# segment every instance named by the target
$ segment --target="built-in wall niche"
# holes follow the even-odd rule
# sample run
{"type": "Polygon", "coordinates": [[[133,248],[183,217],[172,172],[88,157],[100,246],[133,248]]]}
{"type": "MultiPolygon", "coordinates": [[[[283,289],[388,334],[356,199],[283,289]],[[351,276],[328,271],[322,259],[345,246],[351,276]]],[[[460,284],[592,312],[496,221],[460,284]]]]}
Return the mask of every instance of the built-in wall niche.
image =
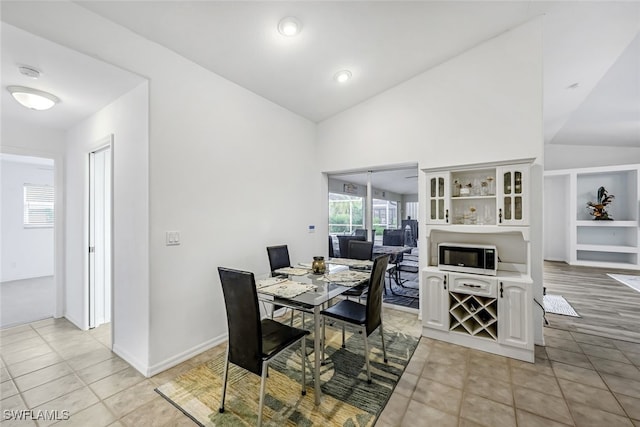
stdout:
{"type": "Polygon", "coordinates": [[[580,173],[576,174],[577,202],[577,206],[576,213],[578,221],[589,220],[593,220],[593,217],[589,214],[590,210],[587,207],[587,202],[597,202],[597,195],[599,187],[604,187],[609,195],[615,195],[613,202],[606,207],[609,216],[618,221],[637,221],[638,217],[637,180],[638,182],[637,170],[624,170],[604,172],[580,173]]]}
{"type": "Polygon", "coordinates": [[[527,262],[527,243],[523,238],[522,234],[517,232],[503,233],[469,233],[449,232],[441,230],[432,230],[428,239],[430,248],[429,249],[430,258],[427,265],[434,266],[438,266],[438,244],[443,243],[458,243],[488,245],[495,245],[497,249],[500,266],[506,267],[507,264],[525,265],[527,262]]]}

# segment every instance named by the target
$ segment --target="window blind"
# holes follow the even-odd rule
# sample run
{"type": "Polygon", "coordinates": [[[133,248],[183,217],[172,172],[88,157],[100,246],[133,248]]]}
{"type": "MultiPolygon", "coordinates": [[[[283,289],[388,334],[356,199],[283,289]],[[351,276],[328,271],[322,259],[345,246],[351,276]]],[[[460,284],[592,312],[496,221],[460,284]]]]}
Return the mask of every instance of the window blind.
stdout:
{"type": "Polygon", "coordinates": [[[52,227],[54,222],[54,187],[45,185],[24,184],[24,226],[31,227],[52,227]]]}

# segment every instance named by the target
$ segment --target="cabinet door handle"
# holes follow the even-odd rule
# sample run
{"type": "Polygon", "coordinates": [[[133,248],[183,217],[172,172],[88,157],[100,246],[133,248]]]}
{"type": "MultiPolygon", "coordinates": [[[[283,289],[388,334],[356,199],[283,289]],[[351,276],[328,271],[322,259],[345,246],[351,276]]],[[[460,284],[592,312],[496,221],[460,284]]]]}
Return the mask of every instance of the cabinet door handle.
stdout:
{"type": "Polygon", "coordinates": [[[499,223],[502,223],[502,208],[500,208],[499,211],[499,223]]]}
{"type": "Polygon", "coordinates": [[[503,298],[503,282],[500,282],[500,298],[503,298]]]}
{"type": "Polygon", "coordinates": [[[482,285],[471,284],[463,283],[463,286],[473,288],[480,288],[481,286],[482,285]]]}
{"type": "Polygon", "coordinates": [[[449,211],[450,210],[446,209],[445,214],[445,222],[448,223],[449,221],[449,211]]]}
{"type": "Polygon", "coordinates": [[[448,289],[447,288],[447,276],[444,276],[444,282],[443,280],[444,286],[444,290],[448,289]]]}

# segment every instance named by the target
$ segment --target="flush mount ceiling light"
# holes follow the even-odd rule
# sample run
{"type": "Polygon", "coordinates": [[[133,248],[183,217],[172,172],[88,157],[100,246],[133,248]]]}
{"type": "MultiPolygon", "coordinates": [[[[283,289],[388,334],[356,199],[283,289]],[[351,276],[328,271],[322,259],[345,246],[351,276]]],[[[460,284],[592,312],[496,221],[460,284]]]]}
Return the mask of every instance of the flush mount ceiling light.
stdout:
{"type": "Polygon", "coordinates": [[[344,83],[348,81],[352,76],[352,73],[348,70],[342,70],[337,72],[334,76],[334,80],[335,80],[339,83],[344,83]]]}
{"type": "Polygon", "coordinates": [[[52,107],[61,100],[57,97],[49,93],[35,89],[21,86],[8,86],[7,89],[18,103],[27,108],[35,110],[46,110],[52,107]]]}
{"type": "Polygon", "coordinates": [[[285,17],[279,22],[278,26],[278,30],[281,34],[285,36],[290,37],[294,36],[300,33],[302,29],[302,24],[297,18],[293,17],[285,17]]]}

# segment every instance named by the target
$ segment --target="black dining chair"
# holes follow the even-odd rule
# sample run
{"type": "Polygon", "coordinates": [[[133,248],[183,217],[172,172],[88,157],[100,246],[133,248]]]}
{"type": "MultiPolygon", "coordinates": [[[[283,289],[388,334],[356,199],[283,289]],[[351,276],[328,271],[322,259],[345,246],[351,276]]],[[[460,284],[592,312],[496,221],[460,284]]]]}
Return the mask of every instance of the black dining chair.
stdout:
{"type": "MultiPolygon", "coordinates": [[[[368,383],[371,384],[371,375],[370,371],[368,337],[374,331],[379,328],[382,344],[384,362],[387,363],[387,359],[384,338],[382,315],[382,289],[385,271],[388,264],[388,255],[383,255],[375,259],[370,277],[369,284],[368,296],[366,300],[366,304],[361,304],[352,300],[343,300],[326,309],[321,311],[323,318],[328,318],[343,323],[342,334],[342,347],[345,348],[345,335],[344,324],[350,324],[361,328],[364,341],[364,349],[368,383]]],[[[324,363],[325,323],[323,321],[323,344],[322,359],[324,363]]]]}
{"type": "Polygon", "coordinates": [[[330,235],[329,234],[328,241],[328,254],[329,258],[334,258],[335,256],[333,242],[333,237],[330,235]]]}
{"type": "MultiPolygon", "coordinates": [[[[405,230],[401,229],[383,229],[383,246],[404,246],[405,242],[405,230]]],[[[391,286],[391,275],[394,274],[394,281],[402,287],[401,270],[399,266],[403,261],[404,257],[404,253],[399,253],[390,259],[390,263],[394,266],[389,272],[389,278],[390,282],[389,286],[391,286]]]]}
{"type": "Polygon", "coordinates": [[[302,381],[302,395],[306,394],[305,386],[306,354],[306,336],[310,333],[305,330],[289,326],[267,318],[261,320],[255,283],[254,273],[219,267],[218,269],[223,291],[228,323],[228,341],[226,359],[224,370],[221,401],[219,412],[223,414],[230,362],[261,377],[261,383],[257,425],[261,427],[265,392],[265,385],[270,361],[282,352],[301,341],[302,381]]]}
{"type": "MultiPolygon", "coordinates": [[[[287,245],[278,245],[276,246],[270,246],[266,248],[267,250],[270,267],[271,275],[273,277],[278,276],[276,270],[287,267],[291,267],[291,264],[287,245]]],[[[271,318],[273,318],[274,312],[279,309],[284,307],[283,306],[272,304],[271,314],[271,318]]],[[[290,321],[291,325],[293,324],[294,316],[293,310],[291,310],[291,317],[290,321]]]]}
{"type": "MultiPolygon", "coordinates": [[[[360,260],[371,260],[373,253],[373,242],[366,241],[350,240],[349,243],[349,258],[360,260]]],[[[357,297],[359,303],[361,300],[363,295],[367,293],[368,287],[368,282],[351,288],[341,294],[348,299],[351,297],[357,297]]]]}
{"type": "Polygon", "coordinates": [[[366,237],[364,236],[337,235],[338,240],[340,256],[342,258],[349,258],[349,242],[353,240],[362,241],[366,241],[366,237]]]}

